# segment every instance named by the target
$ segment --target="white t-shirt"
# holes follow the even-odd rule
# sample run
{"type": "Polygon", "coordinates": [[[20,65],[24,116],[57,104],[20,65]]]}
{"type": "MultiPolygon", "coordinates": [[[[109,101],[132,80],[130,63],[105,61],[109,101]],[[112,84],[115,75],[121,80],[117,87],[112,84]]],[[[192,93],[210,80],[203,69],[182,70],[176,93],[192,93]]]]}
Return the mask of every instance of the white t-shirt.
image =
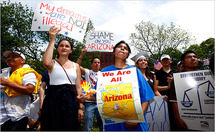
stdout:
{"type": "MultiPolygon", "coordinates": [[[[98,80],[98,73],[101,71],[95,72],[91,71],[93,70],[85,69],[85,81],[86,79],[87,83],[90,83],[90,89],[88,90],[93,89],[95,89],[95,85],[98,80]]],[[[92,101],[86,100],[86,102],[94,102],[96,101],[92,101]]]]}
{"type": "Polygon", "coordinates": [[[90,89],[96,89],[94,88],[96,83],[98,80],[98,73],[101,71],[95,72],[91,71],[93,70],[85,69],[85,81],[86,79],[87,83],[90,83],[90,87],[91,85],[90,89]]]}

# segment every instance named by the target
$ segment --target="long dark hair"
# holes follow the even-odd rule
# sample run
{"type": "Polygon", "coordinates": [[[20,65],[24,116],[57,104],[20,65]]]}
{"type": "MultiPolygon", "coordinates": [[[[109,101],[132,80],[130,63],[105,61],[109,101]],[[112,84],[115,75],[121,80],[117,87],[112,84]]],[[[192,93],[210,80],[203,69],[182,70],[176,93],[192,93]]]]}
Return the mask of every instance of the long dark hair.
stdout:
{"type": "MultiPolygon", "coordinates": [[[[73,45],[69,40],[65,39],[61,39],[57,44],[58,45],[55,45],[56,50],[57,49],[59,45],[62,41],[68,41],[71,47],[71,50],[73,50],[73,45]]],[[[59,58],[59,53],[57,51],[57,58],[59,58]]],[[[70,53],[68,57],[71,56],[71,53],[70,53]]]]}

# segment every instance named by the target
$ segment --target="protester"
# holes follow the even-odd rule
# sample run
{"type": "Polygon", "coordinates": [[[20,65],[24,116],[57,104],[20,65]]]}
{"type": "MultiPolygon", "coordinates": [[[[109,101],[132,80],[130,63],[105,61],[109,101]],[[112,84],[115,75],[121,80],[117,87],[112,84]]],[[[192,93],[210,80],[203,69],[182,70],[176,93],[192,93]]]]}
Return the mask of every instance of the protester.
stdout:
{"type": "Polygon", "coordinates": [[[174,114],[170,111],[172,111],[172,105],[169,101],[168,99],[170,95],[170,91],[171,83],[170,83],[173,78],[173,73],[176,72],[175,70],[171,68],[170,63],[171,65],[172,61],[169,55],[165,54],[164,53],[161,57],[161,63],[163,66],[159,71],[155,72],[155,79],[157,80],[155,84],[155,88],[157,88],[161,95],[166,97],[163,98],[167,101],[169,114],[170,126],[172,130],[173,128],[175,123],[174,118],[174,114]]]}
{"type": "Polygon", "coordinates": [[[67,40],[63,40],[59,41],[56,49],[58,55],[56,59],[52,60],[53,56],[53,52],[55,43],[56,35],[60,30],[56,26],[52,26],[49,31],[50,41],[48,46],[44,54],[43,59],[43,63],[44,67],[48,70],[50,79],[50,86],[43,102],[42,110],[41,115],[41,130],[79,130],[80,122],[83,117],[83,104],[77,102],[76,97],[82,93],[81,84],[81,74],[80,70],[79,65],[73,62],[68,59],[69,55],[72,51],[73,45],[67,40]]]}
{"type": "Polygon", "coordinates": [[[182,72],[183,70],[183,66],[180,60],[177,64],[177,72],[182,72]]]}
{"type": "Polygon", "coordinates": [[[175,71],[174,69],[171,69],[170,63],[171,65],[172,61],[169,55],[165,54],[164,53],[161,57],[160,61],[161,60],[162,67],[163,66],[159,71],[155,72],[155,77],[157,81],[158,79],[158,83],[154,86],[157,88],[161,95],[164,95],[169,96],[170,88],[170,84],[168,83],[168,79],[170,79],[175,71]]]}
{"type": "Polygon", "coordinates": [[[161,95],[157,89],[157,87],[154,88],[154,85],[155,81],[156,81],[154,76],[155,76],[151,71],[148,65],[148,57],[145,52],[145,55],[144,52],[141,52],[141,54],[138,53],[135,57],[136,58],[135,61],[135,65],[142,73],[148,83],[156,96],[161,96],[161,95]]]}
{"type": "MultiPolygon", "coordinates": [[[[86,54],[87,50],[86,48],[83,48],[81,52],[81,54],[76,62],[77,63],[80,65],[81,73],[85,78],[86,82],[90,84],[90,89],[88,90],[95,89],[94,87],[98,79],[98,75],[100,67],[100,59],[98,57],[94,57],[91,61],[91,64],[92,70],[91,70],[81,67],[82,59],[85,54],[86,54]]],[[[94,120],[94,116],[96,115],[97,121],[98,127],[99,125],[99,130],[102,131],[103,129],[103,125],[101,117],[100,117],[96,101],[89,101],[87,100],[84,104],[84,123],[83,130],[86,131],[91,131],[92,129],[93,124],[94,120]]]]}
{"type": "Polygon", "coordinates": [[[5,51],[3,54],[4,57],[7,57],[6,62],[9,67],[7,68],[2,69],[1,80],[1,92],[1,107],[0,105],[1,112],[0,123],[2,132],[3,131],[18,131],[16,130],[22,131],[26,130],[27,125],[30,114],[31,94],[33,93],[37,93],[38,88],[39,89],[41,77],[34,69],[30,68],[30,66],[26,64],[24,64],[25,62],[25,58],[24,54],[21,53],[16,51],[5,51]]]}
{"type": "MultiPolygon", "coordinates": [[[[179,130],[188,130],[188,128],[186,124],[183,120],[184,119],[181,119],[179,114],[177,100],[175,90],[174,82],[172,79],[171,84],[170,98],[172,105],[174,117],[175,118],[174,120],[176,121],[175,125],[172,130],[176,131],[179,130]]],[[[184,68],[183,72],[194,71],[198,70],[198,59],[197,54],[193,51],[187,51],[183,53],[181,57],[181,61],[184,68]]]]}
{"type": "MultiPolygon", "coordinates": [[[[144,114],[145,122],[139,123],[134,123],[128,122],[109,124],[111,125],[105,125],[104,128],[105,131],[129,131],[127,130],[134,131],[147,131],[147,122],[145,117],[145,113],[149,103],[148,101],[155,96],[149,85],[145,79],[143,75],[139,70],[140,69],[136,68],[138,81],[139,86],[139,90],[142,108],[144,114]]],[[[103,69],[101,72],[105,72],[119,70],[128,69],[133,67],[127,64],[126,65],[126,60],[131,52],[130,48],[126,42],[125,41],[121,41],[115,45],[113,49],[114,60],[114,64],[103,69]]],[[[95,99],[94,96],[88,96],[87,99],[91,99],[91,100],[95,99]]],[[[81,96],[77,98],[80,100],[82,100],[81,96]]]]}
{"type": "Polygon", "coordinates": [[[44,99],[46,93],[47,95],[49,87],[50,86],[49,82],[50,78],[49,80],[49,74],[47,69],[46,69],[43,74],[42,77],[41,81],[41,85],[39,93],[40,99],[40,112],[41,112],[44,99]]]}

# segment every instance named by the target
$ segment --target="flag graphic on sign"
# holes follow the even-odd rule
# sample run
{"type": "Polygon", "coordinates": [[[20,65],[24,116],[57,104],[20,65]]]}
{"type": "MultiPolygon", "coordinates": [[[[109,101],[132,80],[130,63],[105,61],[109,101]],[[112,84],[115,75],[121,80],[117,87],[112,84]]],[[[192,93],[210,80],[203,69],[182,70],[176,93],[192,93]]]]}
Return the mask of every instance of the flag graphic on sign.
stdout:
{"type": "Polygon", "coordinates": [[[156,70],[160,70],[162,68],[162,64],[158,61],[156,60],[158,59],[154,59],[154,67],[156,70]]]}

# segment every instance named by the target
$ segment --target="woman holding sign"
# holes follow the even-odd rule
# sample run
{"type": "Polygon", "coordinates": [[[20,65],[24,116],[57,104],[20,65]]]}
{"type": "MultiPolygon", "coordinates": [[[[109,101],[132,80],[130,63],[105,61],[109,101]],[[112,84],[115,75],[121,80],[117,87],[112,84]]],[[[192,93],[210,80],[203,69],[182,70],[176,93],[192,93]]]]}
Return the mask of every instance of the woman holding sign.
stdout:
{"type": "MultiPolygon", "coordinates": [[[[143,75],[138,68],[136,68],[138,85],[139,87],[139,93],[141,104],[143,115],[144,113],[145,122],[138,123],[128,122],[126,121],[122,123],[116,123],[112,124],[104,125],[104,130],[107,131],[147,131],[147,124],[145,114],[147,107],[149,102],[148,101],[155,96],[149,85],[145,79],[143,75]]],[[[135,68],[131,66],[127,64],[126,65],[126,60],[131,52],[130,48],[126,42],[124,41],[120,41],[114,46],[113,50],[114,60],[114,64],[105,68],[100,72],[103,72],[118,71],[131,68],[135,68]]],[[[94,99],[96,98],[95,94],[94,96],[88,96],[84,98],[86,99],[94,99]]],[[[82,100],[80,99],[82,98],[78,97],[79,100],[82,100]]]]}
{"type": "Polygon", "coordinates": [[[58,57],[54,60],[52,60],[53,56],[53,52],[55,43],[56,35],[59,31],[58,27],[52,26],[49,31],[50,41],[48,46],[44,54],[43,59],[43,64],[46,69],[48,69],[50,80],[50,85],[48,93],[47,93],[43,103],[41,115],[41,130],[59,130],[57,131],[66,130],[79,130],[79,123],[83,117],[83,104],[77,102],[76,96],[82,94],[81,81],[81,74],[79,65],[73,62],[68,59],[69,56],[72,52],[73,45],[67,40],[62,40],[58,42],[57,49],[58,57]]]}

